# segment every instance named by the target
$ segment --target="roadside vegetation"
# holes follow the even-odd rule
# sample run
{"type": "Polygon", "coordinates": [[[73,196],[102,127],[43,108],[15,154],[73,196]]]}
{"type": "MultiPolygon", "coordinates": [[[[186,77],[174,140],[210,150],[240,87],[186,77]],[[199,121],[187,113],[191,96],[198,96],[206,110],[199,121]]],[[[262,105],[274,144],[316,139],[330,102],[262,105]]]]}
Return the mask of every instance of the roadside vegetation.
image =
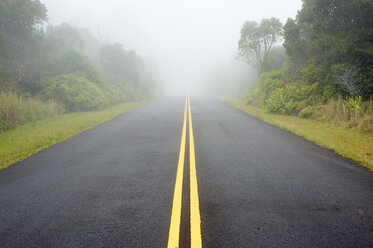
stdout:
{"type": "Polygon", "coordinates": [[[43,101],[37,98],[26,97],[11,91],[4,92],[0,92],[0,132],[8,130],[16,127],[16,126],[24,124],[28,122],[35,121],[45,118],[55,116],[61,114],[65,112],[64,106],[52,100],[48,101],[43,101]]]}
{"type": "Polygon", "coordinates": [[[38,0],[1,0],[0,6],[0,132],[9,130],[23,124],[64,113],[99,110],[124,102],[144,100],[152,96],[150,91],[154,81],[146,66],[145,61],[133,51],[125,50],[122,44],[116,43],[105,43],[93,36],[89,30],[65,23],[58,25],[47,25],[47,8],[38,0]]]}
{"type": "Polygon", "coordinates": [[[106,121],[122,113],[147,103],[149,101],[141,101],[137,102],[124,103],[101,110],[82,112],[78,112],[63,114],[37,121],[31,122],[8,131],[0,133],[0,170],[14,163],[22,160],[52,145],[63,141],[75,135],[96,125],[106,121]]]}
{"type": "MultiPolygon", "coordinates": [[[[252,21],[245,22],[241,30],[241,37],[238,43],[239,57],[256,69],[258,73],[258,79],[241,96],[241,103],[252,106],[273,124],[277,124],[278,115],[286,115],[300,118],[288,120],[292,121],[303,118],[321,128],[326,125],[336,128],[338,132],[337,136],[357,131],[355,136],[367,142],[362,144],[368,148],[361,153],[354,153],[349,147],[341,149],[336,147],[341,145],[331,136],[302,128],[302,133],[313,140],[324,140],[319,143],[361,163],[371,168],[371,157],[372,139],[363,139],[364,136],[372,137],[373,131],[373,1],[332,1],[304,0],[302,7],[295,19],[288,19],[284,26],[277,18],[264,19],[259,23],[252,21]],[[266,115],[265,112],[277,115],[266,115]],[[282,46],[277,44],[283,40],[282,46]]],[[[242,109],[246,109],[244,106],[234,103],[242,109]]],[[[247,109],[254,109],[248,105],[247,109]]]]}

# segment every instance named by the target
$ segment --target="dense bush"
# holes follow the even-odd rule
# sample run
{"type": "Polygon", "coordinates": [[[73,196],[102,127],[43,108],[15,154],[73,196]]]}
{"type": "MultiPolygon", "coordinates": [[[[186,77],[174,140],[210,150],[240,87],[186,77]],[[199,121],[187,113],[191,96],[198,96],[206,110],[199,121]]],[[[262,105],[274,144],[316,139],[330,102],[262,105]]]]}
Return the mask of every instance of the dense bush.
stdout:
{"type": "Polygon", "coordinates": [[[90,81],[99,85],[105,85],[106,83],[103,77],[99,71],[93,66],[79,53],[73,50],[69,50],[60,56],[54,63],[49,66],[48,70],[50,75],[55,76],[64,74],[68,74],[80,72],[84,73],[86,78],[90,81]]]}
{"type": "Polygon", "coordinates": [[[280,72],[276,71],[261,74],[259,79],[246,93],[242,95],[243,100],[250,104],[265,108],[269,112],[278,114],[295,115],[305,118],[311,118],[329,122],[338,125],[359,130],[366,133],[373,133],[373,101],[363,101],[362,96],[354,97],[338,97],[337,90],[333,85],[323,85],[317,82],[309,84],[304,82],[313,82],[313,75],[314,67],[310,66],[301,71],[298,77],[304,80],[297,83],[289,83],[285,84],[281,81],[280,72]]]}
{"type": "Polygon", "coordinates": [[[287,84],[285,87],[276,89],[268,98],[265,104],[265,109],[269,112],[290,115],[295,115],[299,114],[304,117],[310,116],[310,111],[313,106],[322,104],[330,98],[333,91],[329,90],[329,87],[322,86],[318,83],[307,85],[301,85],[287,84]]]}
{"type": "Polygon", "coordinates": [[[269,97],[275,90],[284,86],[283,75],[281,71],[271,71],[269,72],[265,72],[261,74],[257,82],[249,88],[247,92],[243,94],[242,99],[248,104],[260,107],[265,107],[266,101],[269,97]]]}
{"type": "Polygon", "coordinates": [[[41,101],[38,97],[26,97],[9,90],[5,91],[0,91],[0,132],[10,129],[23,124],[30,121],[35,121],[47,117],[55,116],[64,112],[64,106],[53,100],[50,100],[46,102],[41,101]]]}
{"type": "Polygon", "coordinates": [[[39,82],[38,86],[39,92],[43,97],[45,99],[55,99],[63,103],[68,111],[79,111],[99,109],[127,100],[123,90],[119,90],[116,86],[107,82],[103,77],[100,72],[93,67],[81,54],[71,50],[65,53],[53,64],[49,65],[50,76],[39,82]]]}
{"type": "Polygon", "coordinates": [[[119,102],[120,96],[114,94],[113,96],[117,96],[115,100],[110,93],[116,93],[108,85],[104,88],[100,88],[100,86],[88,80],[85,74],[81,72],[70,74],[65,74],[49,78],[49,79],[44,82],[45,85],[42,94],[43,98],[47,100],[54,99],[64,104],[64,105],[68,111],[78,111],[99,109],[104,108],[114,103],[119,102]]]}

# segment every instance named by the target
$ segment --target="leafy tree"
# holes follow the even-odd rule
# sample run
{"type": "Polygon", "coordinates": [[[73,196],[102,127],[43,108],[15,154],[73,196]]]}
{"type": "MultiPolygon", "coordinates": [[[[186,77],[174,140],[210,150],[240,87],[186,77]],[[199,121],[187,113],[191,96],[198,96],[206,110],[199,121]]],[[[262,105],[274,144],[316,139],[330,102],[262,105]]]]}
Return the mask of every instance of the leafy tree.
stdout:
{"type": "Polygon", "coordinates": [[[34,32],[38,32],[38,25],[43,23],[47,19],[46,13],[46,9],[44,5],[38,0],[2,0],[0,3],[0,37],[2,46],[0,48],[0,53],[2,57],[11,57],[14,50],[18,48],[15,43],[24,43],[21,45],[25,45],[27,41],[23,39],[29,39],[33,36],[34,32]]]}
{"type": "Polygon", "coordinates": [[[73,50],[71,50],[66,52],[56,60],[54,64],[51,65],[48,69],[50,75],[70,74],[72,73],[81,72],[86,75],[87,79],[97,84],[103,84],[104,79],[100,72],[94,67],[79,53],[73,50]]]}
{"type": "Polygon", "coordinates": [[[0,67],[3,67],[9,76],[16,82],[26,81],[28,80],[24,80],[26,76],[30,77],[34,71],[33,69],[37,63],[34,60],[43,56],[42,39],[42,32],[39,26],[47,19],[46,8],[39,0],[0,0],[0,67]]]}
{"type": "Polygon", "coordinates": [[[47,44],[51,47],[53,54],[60,55],[65,52],[69,50],[75,50],[82,47],[84,44],[82,39],[77,29],[73,28],[70,24],[63,23],[57,26],[49,25],[46,30],[45,37],[47,44]]]}
{"type": "Polygon", "coordinates": [[[300,25],[293,19],[289,18],[284,26],[284,43],[283,45],[286,49],[286,53],[289,57],[293,67],[300,69],[306,66],[310,57],[309,52],[307,49],[307,42],[309,42],[309,30],[304,26],[300,25]]]}
{"type": "MultiPolygon", "coordinates": [[[[68,111],[87,110],[101,108],[127,100],[137,100],[144,97],[144,93],[136,88],[126,89],[120,89],[108,81],[99,70],[91,64],[99,65],[99,53],[101,42],[97,39],[87,30],[73,27],[66,23],[56,26],[49,25],[45,31],[43,27],[47,19],[47,12],[45,6],[38,0],[0,0],[0,90],[11,88],[28,96],[40,95],[44,100],[57,99],[65,105],[68,111]]],[[[101,54],[105,74],[116,79],[124,79],[139,84],[142,75],[143,63],[139,56],[133,51],[125,51],[121,44],[116,44],[106,49],[102,49],[101,54]]]]}
{"type": "Polygon", "coordinates": [[[282,33],[282,25],[278,18],[271,18],[269,19],[263,19],[259,24],[254,21],[246,21],[241,30],[241,35],[240,39],[238,43],[239,55],[243,58],[250,64],[257,68],[259,73],[266,71],[265,67],[272,48],[275,45],[282,33]]]}
{"type": "Polygon", "coordinates": [[[83,42],[84,46],[79,47],[75,47],[75,51],[76,50],[89,60],[91,64],[92,64],[96,67],[99,68],[100,64],[100,49],[102,45],[102,43],[99,39],[95,37],[89,29],[76,27],[78,28],[74,28],[76,29],[80,37],[83,42]]]}
{"type": "Polygon", "coordinates": [[[283,46],[277,46],[273,47],[269,54],[269,55],[264,66],[266,72],[267,71],[274,71],[279,70],[282,68],[285,61],[286,60],[285,49],[283,46]]]}
{"type": "Polygon", "coordinates": [[[144,66],[142,61],[138,55],[133,51],[127,51],[123,49],[123,45],[119,43],[115,43],[113,44],[109,44],[101,47],[100,52],[100,58],[101,68],[104,73],[110,80],[118,85],[128,84],[130,81],[138,85],[141,75],[144,66]]]}
{"type": "MultiPolygon", "coordinates": [[[[363,102],[373,97],[373,0],[303,0],[303,4],[295,19],[288,19],[284,27],[284,45],[287,57],[280,72],[274,70],[268,65],[273,64],[268,57],[266,67],[272,71],[262,73],[257,81],[242,97],[249,104],[263,107],[269,112],[290,115],[296,115],[308,118],[319,118],[323,120],[328,120],[334,123],[343,122],[364,132],[371,132],[371,121],[368,121],[372,112],[371,101],[363,102]]],[[[259,26],[254,23],[250,23],[246,25],[251,28],[251,33],[259,26]]],[[[254,45],[259,45],[251,36],[251,40],[254,45]]]]}
{"type": "MultiPolygon", "coordinates": [[[[353,83],[356,87],[361,89],[361,93],[365,98],[369,98],[373,92],[373,79],[369,76],[373,66],[373,0],[303,0],[302,9],[299,11],[295,20],[289,19],[284,27],[284,35],[286,52],[293,66],[298,68],[298,72],[312,63],[318,69],[317,80],[323,84],[332,84],[337,83],[340,85],[341,79],[340,70],[333,70],[342,66],[356,68],[356,76],[353,83]]],[[[341,90],[342,95],[349,92],[341,90]]]]}

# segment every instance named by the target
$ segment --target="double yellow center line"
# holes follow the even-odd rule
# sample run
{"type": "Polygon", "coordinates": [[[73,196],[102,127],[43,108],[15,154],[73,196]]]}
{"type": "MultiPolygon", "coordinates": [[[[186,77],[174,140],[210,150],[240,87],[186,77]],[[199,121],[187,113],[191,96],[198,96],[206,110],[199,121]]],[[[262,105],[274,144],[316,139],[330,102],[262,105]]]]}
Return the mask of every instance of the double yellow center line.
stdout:
{"type": "Polygon", "coordinates": [[[182,194],[183,176],[185,155],[186,137],[186,133],[187,111],[188,113],[189,125],[190,169],[190,226],[191,248],[202,248],[201,227],[199,204],[198,189],[196,169],[194,141],[192,123],[192,119],[190,105],[190,99],[187,95],[186,100],[184,114],[184,118],[178,164],[175,185],[173,203],[172,209],[168,243],[168,248],[178,248],[179,246],[180,227],[182,203],[182,194]]]}

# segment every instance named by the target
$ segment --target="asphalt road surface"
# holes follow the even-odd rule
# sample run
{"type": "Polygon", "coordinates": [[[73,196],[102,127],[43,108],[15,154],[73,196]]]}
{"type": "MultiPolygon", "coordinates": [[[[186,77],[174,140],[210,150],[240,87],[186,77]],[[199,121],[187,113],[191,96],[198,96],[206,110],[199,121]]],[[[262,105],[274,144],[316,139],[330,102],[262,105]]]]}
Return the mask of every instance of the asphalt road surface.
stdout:
{"type": "MultiPolygon", "coordinates": [[[[179,247],[191,247],[189,231],[195,224],[189,222],[197,204],[190,204],[195,198],[195,192],[190,186],[198,184],[200,230],[202,247],[373,247],[373,178],[372,173],[354,163],[297,136],[261,121],[212,98],[192,96],[190,100],[193,124],[186,127],[182,193],[179,247]],[[189,154],[191,147],[195,148],[195,159],[197,182],[193,181],[192,158],[189,154]],[[190,138],[191,126],[194,133],[194,145],[190,138]]],[[[128,112],[65,141],[42,151],[0,172],[0,247],[168,247],[171,213],[175,207],[176,191],[175,182],[180,152],[185,110],[185,99],[176,97],[160,99],[128,112]]]]}

